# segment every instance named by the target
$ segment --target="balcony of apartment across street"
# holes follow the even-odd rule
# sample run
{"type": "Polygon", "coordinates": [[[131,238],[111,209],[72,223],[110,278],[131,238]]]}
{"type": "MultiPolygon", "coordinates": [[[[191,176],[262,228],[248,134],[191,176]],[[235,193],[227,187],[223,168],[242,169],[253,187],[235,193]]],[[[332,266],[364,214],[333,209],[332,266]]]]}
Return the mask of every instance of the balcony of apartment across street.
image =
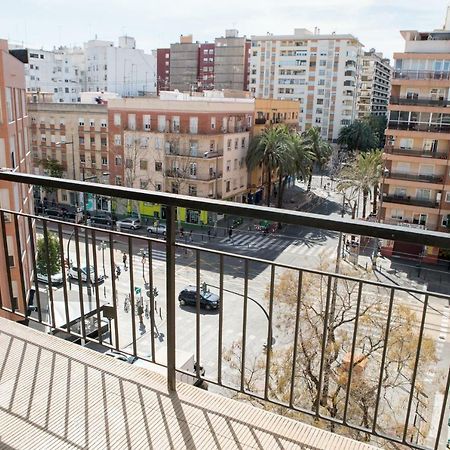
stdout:
{"type": "Polygon", "coordinates": [[[0,261],[11,261],[0,274],[0,397],[1,447],[15,448],[19,439],[22,448],[256,448],[353,449],[370,450],[387,445],[438,450],[447,422],[450,369],[447,359],[438,360],[443,373],[430,384],[425,378],[437,360],[428,358],[434,350],[434,319],[450,301],[448,294],[378,280],[366,271],[342,271],[344,242],[371,242],[374,272],[379,241],[394,240],[450,249],[450,234],[410,227],[382,224],[189,196],[1,171],[0,181],[112,197],[116,205],[138,202],[164,205],[164,215],[150,224],[148,234],[97,228],[89,223],[79,224],[0,208],[0,261]],[[239,229],[225,228],[227,236],[218,236],[218,219],[223,216],[246,219],[245,228],[252,222],[304,227],[339,236],[335,268],[311,268],[303,261],[281,262],[275,259],[255,257],[250,246],[230,245],[239,229]],[[215,217],[198,228],[208,230],[194,243],[178,222],[181,208],[190,216],[215,217]],[[17,254],[12,254],[4,230],[17,233],[17,254]],[[211,239],[231,241],[227,249],[205,245],[211,239]],[[21,267],[25,259],[33,270],[28,281],[21,267]],[[400,341],[409,345],[406,365],[400,341]],[[414,301],[413,311],[405,307],[407,298],[414,301]],[[24,241],[29,242],[31,253],[24,254],[24,241]],[[16,275],[22,278],[21,289],[15,281],[16,275]],[[414,336],[405,341],[402,332],[414,336]]]}

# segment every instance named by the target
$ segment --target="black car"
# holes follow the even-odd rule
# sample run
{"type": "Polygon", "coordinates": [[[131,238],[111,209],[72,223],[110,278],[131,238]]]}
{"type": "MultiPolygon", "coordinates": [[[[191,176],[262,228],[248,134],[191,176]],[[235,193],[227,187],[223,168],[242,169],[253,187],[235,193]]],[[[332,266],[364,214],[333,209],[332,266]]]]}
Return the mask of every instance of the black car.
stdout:
{"type": "MultiPolygon", "coordinates": [[[[200,307],[208,310],[217,309],[219,306],[219,296],[213,293],[207,291],[201,290],[200,293],[200,307]]],[[[191,305],[196,305],[196,295],[197,291],[195,286],[187,286],[180,292],[178,298],[180,306],[191,305]]]]}

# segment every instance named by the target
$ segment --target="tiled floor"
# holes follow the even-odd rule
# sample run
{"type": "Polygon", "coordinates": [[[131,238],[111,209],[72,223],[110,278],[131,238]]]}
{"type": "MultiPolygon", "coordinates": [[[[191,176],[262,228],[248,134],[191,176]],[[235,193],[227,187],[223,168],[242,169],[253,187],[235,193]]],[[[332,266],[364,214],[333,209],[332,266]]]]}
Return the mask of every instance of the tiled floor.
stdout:
{"type": "Polygon", "coordinates": [[[203,449],[221,448],[226,449],[299,449],[318,450],[359,449],[369,450],[375,448],[346,438],[184,384],[179,385],[176,393],[168,393],[165,378],[144,368],[134,367],[107,357],[93,351],[0,318],[0,449],[59,449],[203,449]]]}

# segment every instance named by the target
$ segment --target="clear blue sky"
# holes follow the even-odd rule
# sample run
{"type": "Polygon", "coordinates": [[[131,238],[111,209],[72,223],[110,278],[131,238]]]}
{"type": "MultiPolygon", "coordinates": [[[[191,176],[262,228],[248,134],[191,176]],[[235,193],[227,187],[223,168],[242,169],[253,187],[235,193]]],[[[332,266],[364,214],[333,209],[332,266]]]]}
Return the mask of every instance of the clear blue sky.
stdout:
{"type": "Polygon", "coordinates": [[[118,35],[127,34],[136,38],[138,47],[148,51],[177,41],[180,34],[194,34],[194,39],[200,41],[210,40],[223,34],[226,28],[237,28],[240,33],[248,36],[271,32],[275,34],[291,34],[294,28],[309,28],[312,32],[317,25],[323,33],[351,33],[358,37],[367,49],[374,47],[390,58],[393,52],[403,50],[403,42],[399,34],[400,29],[416,29],[424,31],[441,28],[444,22],[448,0],[255,0],[195,1],[175,0],[169,1],[149,0],[76,0],[63,2],[59,0],[11,0],[2,5],[0,16],[0,38],[4,38],[30,46],[49,49],[59,45],[81,45],[96,35],[101,39],[117,41],[118,35]]]}

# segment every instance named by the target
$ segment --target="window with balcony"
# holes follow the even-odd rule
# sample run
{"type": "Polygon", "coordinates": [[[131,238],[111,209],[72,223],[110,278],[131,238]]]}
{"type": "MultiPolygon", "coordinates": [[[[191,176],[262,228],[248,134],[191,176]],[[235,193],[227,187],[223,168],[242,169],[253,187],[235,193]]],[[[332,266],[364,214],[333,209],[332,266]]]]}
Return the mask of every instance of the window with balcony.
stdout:
{"type": "Polygon", "coordinates": [[[128,129],[131,130],[136,130],[136,115],[134,114],[128,114],[128,129]]]}
{"type": "Polygon", "coordinates": [[[83,118],[79,118],[79,125],[80,127],[84,127],[84,120],[83,118]]]}
{"type": "Polygon", "coordinates": [[[104,166],[108,165],[108,158],[106,156],[102,156],[101,159],[101,160],[102,165],[106,165],[104,166]]]}
{"type": "Polygon", "coordinates": [[[189,185],[188,191],[190,196],[197,196],[197,186],[193,185],[189,185]]]}
{"type": "Polygon", "coordinates": [[[107,128],[107,121],[106,119],[102,119],[101,122],[101,128],[107,128]]]}
{"type": "Polygon", "coordinates": [[[431,200],[431,190],[429,189],[417,189],[416,194],[416,196],[418,200],[429,201],[431,200]]]}
{"type": "Polygon", "coordinates": [[[122,157],[117,155],[116,157],[115,155],[115,165],[118,166],[122,166],[122,157]]]}
{"type": "Polygon", "coordinates": [[[189,120],[189,130],[191,134],[197,134],[198,132],[198,117],[190,117],[189,120]]]}
{"type": "Polygon", "coordinates": [[[192,177],[196,177],[197,175],[197,164],[195,163],[191,163],[189,166],[189,175],[192,177]]]}
{"type": "Polygon", "coordinates": [[[114,134],[114,145],[116,146],[120,146],[122,141],[121,140],[121,136],[120,134],[116,134],[115,136],[114,134]]]}
{"type": "Polygon", "coordinates": [[[119,113],[114,113],[114,125],[117,126],[121,126],[121,114],[119,113]]]}
{"type": "Polygon", "coordinates": [[[158,161],[155,161],[155,171],[157,172],[161,172],[162,170],[162,162],[158,161]]]}
{"type": "Polygon", "coordinates": [[[159,132],[165,132],[166,130],[166,119],[165,115],[158,115],[157,122],[157,128],[159,132]]]}
{"type": "Polygon", "coordinates": [[[106,137],[102,137],[100,140],[101,144],[102,147],[106,147],[107,145],[107,139],[106,137]]]}
{"type": "Polygon", "coordinates": [[[146,131],[150,131],[151,129],[151,116],[149,115],[143,115],[143,129],[146,131]]]}

